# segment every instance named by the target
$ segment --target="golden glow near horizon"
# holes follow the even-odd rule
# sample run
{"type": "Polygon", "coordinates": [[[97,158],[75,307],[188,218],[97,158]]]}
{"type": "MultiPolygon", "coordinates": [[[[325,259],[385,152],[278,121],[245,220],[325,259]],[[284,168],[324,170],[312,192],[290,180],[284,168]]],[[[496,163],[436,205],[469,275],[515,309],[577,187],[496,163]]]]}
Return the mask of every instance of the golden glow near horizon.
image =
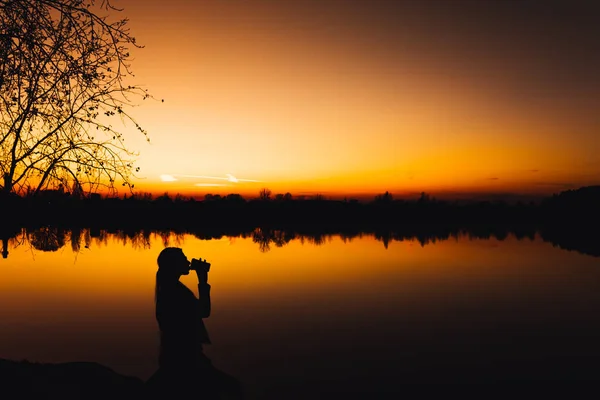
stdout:
{"type": "Polygon", "coordinates": [[[140,175],[135,181],[138,190],[187,194],[226,193],[256,194],[264,186],[276,193],[343,193],[476,192],[550,193],[600,182],[599,141],[595,139],[600,123],[595,111],[600,103],[598,93],[591,90],[598,82],[567,82],[562,73],[580,69],[584,59],[553,59],[542,50],[525,52],[534,39],[526,36],[500,40],[505,28],[495,26],[479,35],[468,32],[448,7],[438,11],[391,4],[380,9],[366,2],[349,4],[332,1],[291,4],[268,1],[188,2],[176,0],[167,9],[162,1],[121,1],[133,33],[146,48],[136,51],[133,66],[137,82],[147,87],[161,102],[145,101],[133,112],[139,122],[150,132],[151,144],[147,145],[132,129],[127,141],[139,154],[140,175]]]}

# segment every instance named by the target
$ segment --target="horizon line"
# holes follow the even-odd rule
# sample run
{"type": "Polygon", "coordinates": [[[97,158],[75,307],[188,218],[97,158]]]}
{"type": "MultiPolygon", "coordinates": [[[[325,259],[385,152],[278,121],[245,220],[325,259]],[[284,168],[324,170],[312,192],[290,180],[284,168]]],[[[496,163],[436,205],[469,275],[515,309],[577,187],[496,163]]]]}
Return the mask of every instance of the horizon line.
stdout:
{"type": "MultiPolygon", "coordinates": [[[[424,194],[431,198],[438,200],[467,201],[479,201],[492,200],[496,201],[541,200],[561,193],[589,187],[600,187],[600,185],[589,185],[553,192],[538,193],[525,192],[459,191],[401,191],[395,192],[391,191],[367,192],[347,192],[303,191],[295,193],[289,192],[270,192],[270,199],[274,200],[276,196],[289,194],[293,199],[320,198],[324,200],[356,200],[360,201],[373,200],[378,196],[389,194],[393,200],[403,200],[418,197],[424,194]]],[[[105,191],[92,192],[87,195],[96,195],[106,198],[123,198],[135,195],[151,195],[154,199],[165,195],[171,198],[180,196],[186,199],[201,200],[211,195],[224,198],[231,195],[237,195],[246,200],[260,199],[260,193],[234,192],[224,193],[200,191],[185,191],[171,192],[167,190],[139,190],[123,193],[116,192],[112,194],[105,191]]],[[[51,189],[47,192],[61,191],[57,189],[51,189]]],[[[15,194],[21,198],[26,196],[15,194]]]]}

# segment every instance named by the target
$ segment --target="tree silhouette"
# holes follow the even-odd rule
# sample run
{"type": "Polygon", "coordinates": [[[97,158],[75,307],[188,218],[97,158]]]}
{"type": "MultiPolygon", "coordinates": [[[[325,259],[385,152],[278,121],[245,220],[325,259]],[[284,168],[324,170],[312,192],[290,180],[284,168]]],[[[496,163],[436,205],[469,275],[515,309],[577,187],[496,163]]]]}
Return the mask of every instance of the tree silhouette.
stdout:
{"type": "Polygon", "coordinates": [[[114,193],[116,182],[131,188],[130,179],[138,169],[133,166],[134,153],[125,148],[123,134],[111,124],[118,117],[123,124],[132,123],[143,135],[148,134],[128,112],[135,98],[146,99],[150,97],[147,90],[130,83],[131,76],[129,47],[140,47],[127,28],[127,19],[111,19],[109,15],[123,11],[112,6],[108,0],[0,0],[0,126],[0,173],[3,177],[0,187],[6,193],[36,192],[62,184],[66,187],[91,193],[104,186],[114,193]]]}
{"type": "Polygon", "coordinates": [[[376,195],[374,199],[375,202],[378,203],[382,204],[387,204],[391,203],[393,199],[393,195],[387,191],[385,193],[376,195]]]}
{"type": "Polygon", "coordinates": [[[420,204],[426,204],[430,202],[431,200],[430,195],[424,192],[421,192],[420,196],[417,202],[420,204]]]}
{"type": "Polygon", "coordinates": [[[245,203],[245,199],[239,194],[233,193],[226,196],[225,197],[226,201],[230,204],[236,204],[240,205],[245,203]]]}
{"type": "Polygon", "coordinates": [[[269,201],[271,198],[272,192],[270,189],[266,188],[262,188],[259,192],[259,199],[265,201],[269,201]]]}

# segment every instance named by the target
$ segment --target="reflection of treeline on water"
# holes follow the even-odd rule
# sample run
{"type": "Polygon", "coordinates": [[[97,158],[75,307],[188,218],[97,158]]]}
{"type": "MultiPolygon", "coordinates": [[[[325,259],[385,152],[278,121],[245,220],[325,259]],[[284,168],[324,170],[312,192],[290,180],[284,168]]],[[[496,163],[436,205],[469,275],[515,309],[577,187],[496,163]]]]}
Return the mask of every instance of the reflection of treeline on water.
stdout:
{"type": "Polygon", "coordinates": [[[596,240],[584,241],[571,234],[561,236],[555,231],[541,231],[533,225],[507,226],[496,226],[488,228],[482,225],[472,227],[467,229],[440,225],[420,226],[412,225],[394,231],[388,230],[363,231],[350,229],[343,230],[309,229],[292,230],[288,229],[256,228],[249,230],[243,230],[232,228],[222,229],[210,228],[193,231],[183,230],[121,230],[53,227],[25,228],[15,230],[9,237],[6,233],[3,238],[3,255],[8,256],[8,249],[20,246],[30,246],[36,250],[53,252],[67,246],[74,252],[79,252],[83,249],[107,246],[110,241],[137,249],[150,249],[152,243],[158,239],[163,246],[183,246],[186,234],[202,240],[236,239],[234,238],[250,239],[256,244],[261,252],[266,252],[275,247],[282,247],[295,240],[317,246],[325,244],[336,238],[346,242],[367,237],[372,237],[381,242],[387,250],[390,243],[396,241],[416,241],[422,246],[446,240],[463,238],[470,239],[494,239],[502,241],[512,235],[519,240],[534,240],[538,234],[542,239],[562,248],[579,251],[585,254],[600,256],[600,252],[595,244],[596,240]]]}
{"type": "Polygon", "coordinates": [[[436,200],[423,193],[414,200],[397,200],[387,192],[377,196],[370,202],[324,200],[323,196],[306,199],[298,199],[289,194],[272,196],[264,189],[257,199],[247,200],[239,195],[208,195],[202,201],[181,197],[138,195],[125,198],[75,197],[63,191],[51,191],[28,197],[5,197],[0,200],[4,214],[14,216],[10,219],[5,218],[0,234],[5,239],[18,236],[38,249],[52,251],[69,244],[77,252],[82,245],[89,246],[92,239],[102,241],[106,235],[112,235],[133,245],[143,247],[149,245],[151,233],[161,235],[163,241],[188,233],[202,239],[229,237],[252,238],[264,252],[273,246],[282,246],[294,239],[320,244],[336,235],[347,241],[364,234],[373,235],[387,246],[390,241],[416,239],[423,245],[438,240],[444,240],[464,234],[477,238],[495,238],[502,240],[512,233],[518,238],[533,237],[538,231],[542,238],[562,247],[600,256],[599,233],[595,228],[600,220],[600,187],[588,187],[559,193],[538,203],[475,202],[463,203],[436,200]]]}

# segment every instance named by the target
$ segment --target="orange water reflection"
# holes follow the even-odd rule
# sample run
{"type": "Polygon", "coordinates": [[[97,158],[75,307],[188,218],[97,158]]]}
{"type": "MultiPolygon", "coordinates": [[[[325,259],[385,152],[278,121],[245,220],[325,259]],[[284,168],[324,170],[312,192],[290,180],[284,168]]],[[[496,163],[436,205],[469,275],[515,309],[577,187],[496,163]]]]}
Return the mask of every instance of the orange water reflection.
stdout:
{"type": "MultiPolygon", "coordinates": [[[[90,240],[76,252],[67,246],[50,253],[33,249],[25,243],[11,242],[10,256],[0,262],[0,358],[26,359],[46,362],[89,360],[107,365],[122,373],[146,378],[156,369],[158,338],[153,303],[156,257],[165,244],[181,246],[189,257],[205,257],[213,265],[209,279],[213,287],[213,313],[206,324],[214,343],[206,351],[217,365],[234,374],[243,376],[250,385],[260,386],[260,376],[296,377],[304,364],[340,371],[338,363],[371,359],[375,365],[393,357],[399,345],[440,347],[440,341],[421,342],[428,335],[441,335],[451,341],[466,334],[465,337],[481,339],[480,346],[492,346],[499,338],[481,335],[496,326],[499,330],[530,326],[544,320],[549,330],[565,322],[590,326],[598,322],[594,310],[599,305],[599,259],[564,251],[540,240],[470,240],[463,236],[422,246],[415,240],[393,241],[387,249],[371,235],[345,242],[339,237],[328,238],[321,246],[296,240],[262,253],[250,237],[202,240],[190,235],[170,236],[149,235],[145,245],[132,246],[113,236],[90,240]]],[[[193,289],[195,283],[190,275],[181,280],[193,289]]]]}

